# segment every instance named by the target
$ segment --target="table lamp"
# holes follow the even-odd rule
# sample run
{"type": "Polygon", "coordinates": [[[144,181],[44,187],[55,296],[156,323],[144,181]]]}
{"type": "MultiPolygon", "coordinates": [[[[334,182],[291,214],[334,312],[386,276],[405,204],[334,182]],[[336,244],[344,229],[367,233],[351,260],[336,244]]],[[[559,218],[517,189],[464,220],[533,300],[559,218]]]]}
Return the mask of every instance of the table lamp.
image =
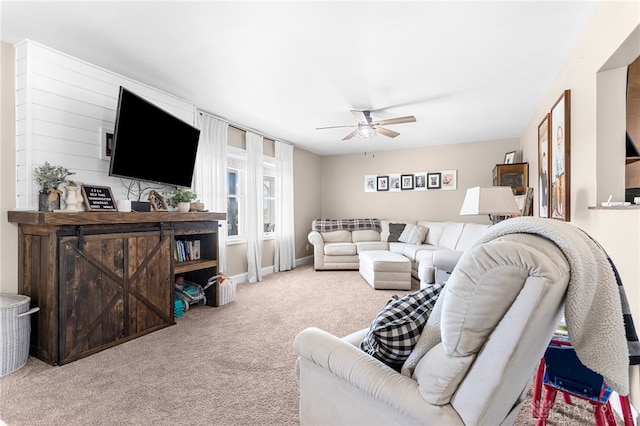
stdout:
{"type": "Polygon", "coordinates": [[[487,214],[494,225],[500,221],[502,216],[511,215],[520,215],[521,211],[517,204],[512,188],[507,186],[496,186],[487,188],[475,187],[467,189],[465,198],[459,215],[474,215],[487,214]]]}

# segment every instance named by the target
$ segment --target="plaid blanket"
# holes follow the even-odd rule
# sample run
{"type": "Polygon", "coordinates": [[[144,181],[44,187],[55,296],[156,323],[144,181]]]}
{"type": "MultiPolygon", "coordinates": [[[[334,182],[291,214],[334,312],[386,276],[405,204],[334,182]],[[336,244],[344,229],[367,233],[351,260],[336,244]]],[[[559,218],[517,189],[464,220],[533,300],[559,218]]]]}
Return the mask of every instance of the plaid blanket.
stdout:
{"type": "Polygon", "coordinates": [[[373,230],[381,233],[381,225],[379,219],[316,219],[314,222],[313,230],[320,232],[328,232],[342,230],[354,231],[355,230],[373,230]]]}

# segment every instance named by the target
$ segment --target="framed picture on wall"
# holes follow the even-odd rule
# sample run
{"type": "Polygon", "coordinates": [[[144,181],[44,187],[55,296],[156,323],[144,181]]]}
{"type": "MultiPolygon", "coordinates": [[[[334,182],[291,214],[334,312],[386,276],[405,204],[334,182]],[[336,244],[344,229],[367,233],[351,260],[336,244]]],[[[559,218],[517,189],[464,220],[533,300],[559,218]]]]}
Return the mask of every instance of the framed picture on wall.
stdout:
{"type": "Polygon", "coordinates": [[[550,168],[551,172],[550,179],[550,203],[549,207],[550,217],[565,221],[570,221],[570,90],[565,90],[553,106],[551,110],[549,123],[550,131],[550,148],[551,164],[550,168]]]}
{"type": "Polygon", "coordinates": [[[428,173],[427,176],[427,188],[430,189],[437,189],[441,188],[441,173],[428,173]]]}
{"type": "Polygon", "coordinates": [[[401,175],[399,174],[390,174],[389,177],[389,186],[388,184],[389,191],[401,191],[401,175]]]}
{"type": "Polygon", "coordinates": [[[538,184],[539,204],[538,209],[539,213],[539,217],[545,218],[549,218],[549,204],[550,198],[549,183],[549,167],[550,161],[549,150],[550,132],[549,121],[550,117],[547,113],[538,127],[538,184]]]}
{"type": "Polygon", "coordinates": [[[401,189],[404,190],[410,190],[414,189],[414,175],[412,174],[405,174],[401,175],[401,189]]]}
{"type": "Polygon", "coordinates": [[[377,188],[377,176],[375,175],[365,175],[364,180],[364,191],[367,192],[376,192],[377,188]]]}
{"type": "Polygon", "coordinates": [[[448,170],[440,172],[441,176],[441,185],[440,189],[445,190],[453,190],[457,189],[457,170],[448,170]]]}
{"type": "Polygon", "coordinates": [[[414,174],[414,190],[426,190],[426,172],[422,172],[414,174]]]}
{"type": "Polygon", "coordinates": [[[389,176],[377,176],[377,191],[388,191],[389,189],[389,176]]]}

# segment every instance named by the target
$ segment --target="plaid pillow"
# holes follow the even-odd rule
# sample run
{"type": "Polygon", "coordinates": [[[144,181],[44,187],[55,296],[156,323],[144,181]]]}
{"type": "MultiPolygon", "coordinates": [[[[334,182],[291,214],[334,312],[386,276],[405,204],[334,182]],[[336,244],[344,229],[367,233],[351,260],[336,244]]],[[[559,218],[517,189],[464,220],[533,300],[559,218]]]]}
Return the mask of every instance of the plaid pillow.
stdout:
{"type": "Polygon", "coordinates": [[[387,306],[378,314],[371,325],[368,333],[360,344],[360,348],[369,354],[397,370],[399,370],[404,362],[410,354],[418,339],[426,323],[438,297],[445,284],[444,282],[428,286],[428,287],[406,295],[396,300],[391,300],[387,306]]]}

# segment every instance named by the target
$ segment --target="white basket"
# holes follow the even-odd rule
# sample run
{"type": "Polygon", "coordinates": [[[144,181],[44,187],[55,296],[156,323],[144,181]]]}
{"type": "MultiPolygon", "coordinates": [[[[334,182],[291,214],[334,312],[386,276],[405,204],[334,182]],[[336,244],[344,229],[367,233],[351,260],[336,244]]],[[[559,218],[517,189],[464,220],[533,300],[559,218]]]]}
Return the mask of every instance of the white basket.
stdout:
{"type": "Polygon", "coordinates": [[[24,295],[0,294],[0,376],[4,376],[17,370],[25,365],[28,359],[30,343],[31,319],[30,315],[38,311],[39,307],[29,309],[30,301],[30,297],[24,295]]]}
{"type": "Polygon", "coordinates": [[[219,304],[221,306],[231,302],[235,300],[236,288],[236,283],[228,278],[226,280],[219,284],[219,297],[220,295],[219,304]]]}

